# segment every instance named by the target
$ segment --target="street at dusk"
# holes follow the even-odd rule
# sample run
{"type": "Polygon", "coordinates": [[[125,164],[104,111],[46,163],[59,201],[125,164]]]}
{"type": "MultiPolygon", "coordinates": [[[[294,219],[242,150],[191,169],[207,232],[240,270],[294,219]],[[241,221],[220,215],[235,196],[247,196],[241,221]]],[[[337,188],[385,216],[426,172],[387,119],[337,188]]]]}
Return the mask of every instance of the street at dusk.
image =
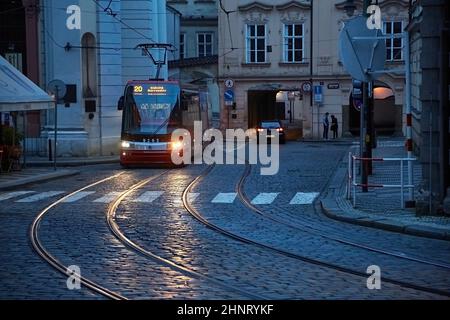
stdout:
{"type": "Polygon", "coordinates": [[[450,10],[448,1],[415,0],[278,1],[60,0],[1,0],[0,13],[0,300],[144,300],[172,302],[161,309],[171,318],[190,319],[253,316],[263,319],[277,317],[294,305],[278,305],[285,300],[448,300],[450,296],[449,34],[450,10]]]}

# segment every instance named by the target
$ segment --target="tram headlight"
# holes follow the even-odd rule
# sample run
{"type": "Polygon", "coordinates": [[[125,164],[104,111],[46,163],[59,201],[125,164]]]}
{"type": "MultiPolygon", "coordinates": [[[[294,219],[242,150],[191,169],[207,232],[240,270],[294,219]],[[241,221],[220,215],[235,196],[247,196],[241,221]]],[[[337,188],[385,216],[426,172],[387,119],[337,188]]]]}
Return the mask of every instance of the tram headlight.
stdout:
{"type": "Polygon", "coordinates": [[[183,143],[181,141],[177,141],[175,142],[171,142],[171,149],[174,150],[178,150],[183,148],[183,143]]]}
{"type": "Polygon", "coordinates": [[[123,147],[121,148],[127,149],[131,147],[131,146],[130,142],[126,141],[122,141],[121,146],[123,147]]]}

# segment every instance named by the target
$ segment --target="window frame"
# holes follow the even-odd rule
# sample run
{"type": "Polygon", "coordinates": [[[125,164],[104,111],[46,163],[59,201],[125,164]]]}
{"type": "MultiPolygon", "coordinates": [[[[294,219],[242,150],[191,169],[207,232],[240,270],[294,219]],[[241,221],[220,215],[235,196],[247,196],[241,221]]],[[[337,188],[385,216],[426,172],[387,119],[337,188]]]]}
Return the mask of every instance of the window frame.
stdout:
{"type": "MultiPolygon", "coordinates": [[[[391,38],[385,40],[386,44],[386,61],[391,62],[399,62],[404,61],[404,39],[402,38],[391,38]],[[394,43],[395,39],[400,39],[400,47],[395,46],[394,43]],[[399,49],[400,49],[400,57],[396,58],[394,52],[399,49]],[[390,50],[390,56],[388,59],[388,50],[390,50]],[[390,45],[388,45],[388,40],[392,41],[390,45]]],[[[397,34],[394,32],[395,28],[396,27],[394,27],[396,23],[400,23],[401,25],[401,34],[403,31],[404,25],[404,21],[394,20],[389,20],[387,21],[383,21],[383,30],[382,30],[384,35],[387,36],[397,34]],[[388,35],[387,31],[387,27],[388,23],[390,25],[391,31],[388,35]]]]}
{"type": "Polygon", "coordinates": [[[246,63],[262,64],[267,63],[267,24],[257,23],[246,23],[245,26],[245,48],[246,63]],[[264,40],[264,61],[258,61],[258,52],[263,51],[258,49],[258,40],[264,40]],[[258,36],[258,26],[264,26],[264,36],[258,36]],[[254,32],[255,36],[250,36],[250,27],[255,28],[254,32]],[[251,52],[254,51],[255,53],[254,58],[255,56],[255,61],[251,61],[251,52]],[[250,46],[251,41],[254,41],[254,50],[251,50],[251,44],[250,46]]]}
{"type": "Polygon", "coordinates": [[[206,57],[214,55],[214,33],[212,32],[198,32],[197,35],[197,57],[206,57]],[[204,39],[203,46],[203,55],[200,55],[200,45],[201,45],[199,40],[200,35],[203,35],[204,39]],[[207,54],[207,49],[206,49],[209,44],[211,46],[211,50],[210,54],[207,54]],[[206,41],[206,36],[209,35],[211,36],[211,41],[210,43],[206,41]]]}
{"type": "Polygon", "coordinates": [[[305,60],[305,36],[304,31],[305,33],[304,23],[282,23],[283,29],[283,46],[282,55],[283,63],[303,63],[305,60]],[[293,43],[291,57],[289,57],[288,41],[292,39],[293,43]],[[295,46],[295,39],[301,39],[301,49],[297,49],[295,46]],[[299,36],[295,34],[295,26],[301,26],[301,35],[299,36]],[[301,60],[296,62],[295,58],[296,54],[299,50],[301,53],[301,60]],[[290,26],[292,27],[293,35],[289,36],[286,29],[290,26]]]}
{"type": "Polygon", "coordinates": [[[179,46],[180,53],[178,54],[180,55],[179,57],[181,60],[186,58],[186,33],[180,33],[179,46]]]}

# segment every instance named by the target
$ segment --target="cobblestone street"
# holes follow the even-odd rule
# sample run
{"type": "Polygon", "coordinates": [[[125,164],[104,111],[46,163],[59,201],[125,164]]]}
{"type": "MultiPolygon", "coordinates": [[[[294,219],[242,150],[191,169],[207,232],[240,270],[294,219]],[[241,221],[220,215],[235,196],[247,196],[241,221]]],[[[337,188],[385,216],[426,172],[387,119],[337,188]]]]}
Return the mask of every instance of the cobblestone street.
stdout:
{"type": "Polygon", "coordinates": [[[450,295],[450,242],[350,224],[331,219],[322,212],[321,201],[326,198],[330,184],[350,147],[344,144],[291,142],[280,147],[280,170],[275,176],[260,176],[260,165],[193,165],[172,169],[122,169],[116,164],[84,166],[78,175],[23,186],[0,192],[0,299],[108,299],[103,290],[127,299],[336,299],[447,299],[450,295]],[[80,290],[68,290],[68,276],[43,260],[33,246],[35,239],[47,255],[63,267],[78,266],[82,280],[97,285],[97,291],[82,285],[80,290]],[[369,266],[379,266],[381,273],[381,290],[368,290],[369,266]],[[30,226],[38,218],[36,234],[30,226]]]}

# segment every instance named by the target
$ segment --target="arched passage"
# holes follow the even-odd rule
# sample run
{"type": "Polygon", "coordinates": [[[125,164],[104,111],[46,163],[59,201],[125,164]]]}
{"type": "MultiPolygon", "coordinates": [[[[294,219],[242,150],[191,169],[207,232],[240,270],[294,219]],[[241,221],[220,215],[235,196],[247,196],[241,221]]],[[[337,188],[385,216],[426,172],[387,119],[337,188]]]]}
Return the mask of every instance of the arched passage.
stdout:
{"type": "MultiPolygon", "coordinates": [[[[401,123],[401,106],[397,106],[395,103],[395,95],[393,90],[385,83],[377,81],[374,85],[374,125],[377,135],[391,135],[396,134],[399,129],[398,126],[399,120],[401,123]]],[[[356,102],[354,101],[352,96],[350,96],[349,123],[349,130],[353,136],[358,136],[360,133],[360,112],[356,102]]]]}

